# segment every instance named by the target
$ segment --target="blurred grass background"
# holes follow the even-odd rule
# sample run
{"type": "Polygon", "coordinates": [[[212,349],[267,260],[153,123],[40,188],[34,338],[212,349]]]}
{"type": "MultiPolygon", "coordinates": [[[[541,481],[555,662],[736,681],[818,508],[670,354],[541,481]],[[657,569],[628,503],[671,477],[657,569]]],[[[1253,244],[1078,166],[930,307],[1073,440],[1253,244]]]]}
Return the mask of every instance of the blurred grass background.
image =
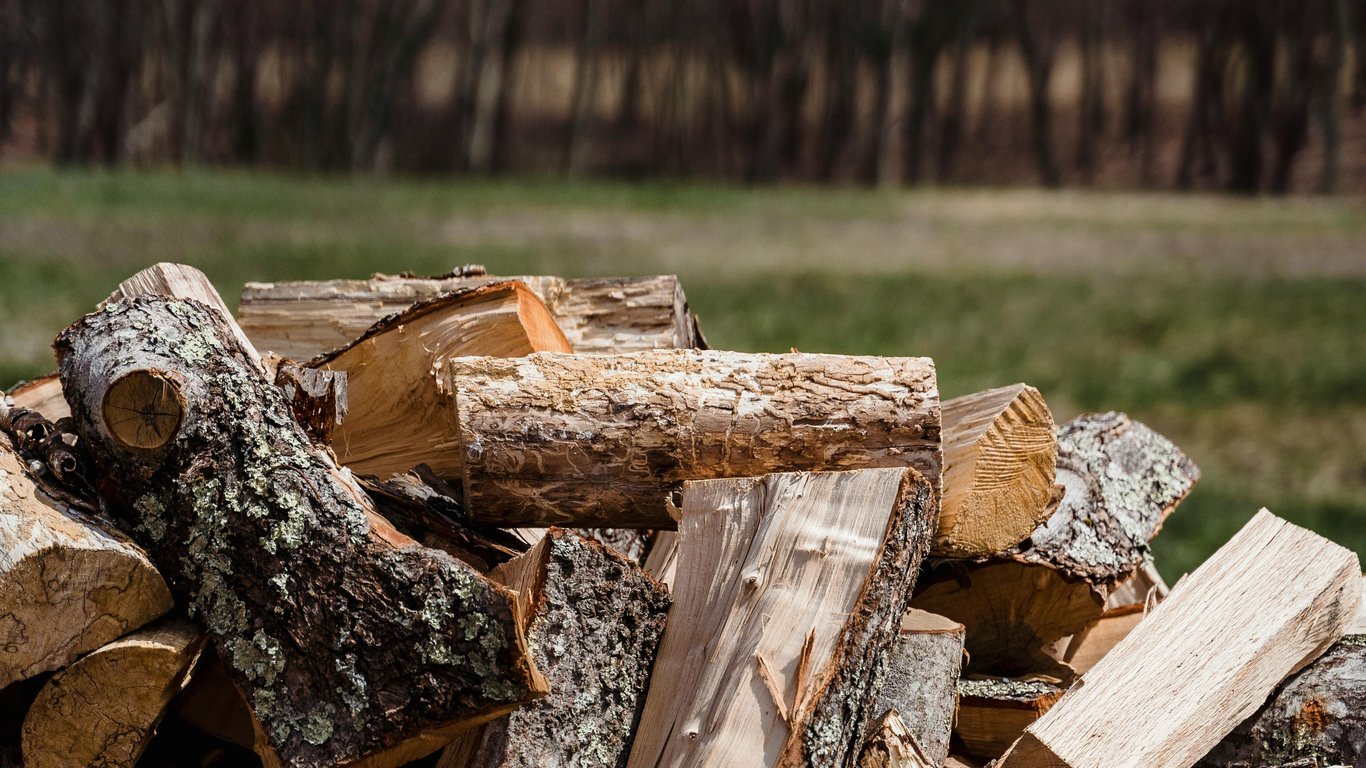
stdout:
{"type": "Polygon", "coordinates": [[[1195,567],[1262,505],[1366,554],[1366,202],[1336,198],[1280,200],[1008,190],[877,191],[526,180],[441,182],[306,178],[240,173],[72,173],[17,169],[0,173],[0,388],[53,369],[50,339],[129,274],[158,260],[184,261],[205,270],[232,306],[244,281],[365,276],[375,271],[437,273],[465,263],[483,263],[494,273],[584,275],[678,273],[714,348],[933,356],[944,398],[1019,380],[1039,386],[1060,421],[1091,410],[1124,410],[1172,438],[1200,464],[1205,476],[1156,541],[1157,564],[1170,580],[1195,567]]]}

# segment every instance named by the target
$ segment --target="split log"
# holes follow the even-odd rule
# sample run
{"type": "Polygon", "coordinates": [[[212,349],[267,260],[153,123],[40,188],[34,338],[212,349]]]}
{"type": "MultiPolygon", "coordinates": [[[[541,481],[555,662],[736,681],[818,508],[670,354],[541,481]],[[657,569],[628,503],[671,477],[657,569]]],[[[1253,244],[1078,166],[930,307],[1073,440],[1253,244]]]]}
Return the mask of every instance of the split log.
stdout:
{"type": "Polygon", "coordinates": [[[1048,654],[1049,647],[1064,637],[1075,634],[1104,612],[1105,594],[1086,581],[1071,578],[1052,568],[1013,561],[995,561],[979,564],[951,563],[933,573],[932,580],[913,598],[914,607],[944,616],[966,626],[966,648],[970,658],[968,670],[980,674],[1014,678],[1042,672],[1069,681],[1074,673],[1048,654]]]}
{"type": "Polygon", "coordinates": [[[49,421],[54,422],[71,415],[63,396],[59,376],[54,372],[35,379],[17,384],[6,392],[12,405],[17,408],[24,408],[38,412],[49,421]]]}
{"type": "MultiPolygon", "coordinates": [[[[140,271],[122,282],[100,306],[101,310],[112,303],[139,296],[160,295],[197,301],[214,309],[230,319],[231,312],[212,283],[202,271],[184,264],[161,262],[140,271]]],[[[259,362],[261,357],[252,342],[239,326],[234,323],[228,323],[227,328],[236,341],[249,356],[259,362]]]]}
{"type": "Polygon", "coordinates": [[[1083,415],[1058,428],[1057,480],[1066,491],[1057,511],[1015,550],[1015,556],[1026,562],[1044,564],[1099,585],[1111,585],[1125,578],[1149,556],[1149,542],[1163,522],[1199,478],[1199,469],[1171,441],[1121,413],[1083,415]]]}
{"type": "Polygon", "coordinates": [[[143,752],[168,702],[181,690],[203,644],[203,631],[185,621],[175,621],[158,627],[141,630],[91,652],[49,680],[35,700],[24,721],[22,741],[24,764],[30,768],[65,768],[76,765],[132,768],[143,752]]]}
{"type": "Polygon", "coordinates": [[[625,765],[670,602],[666,589],[640,568],[599,543],[569,531],[552,528],[533,550],[496,568],[489,576],[519,591],[528,621],[526,635],[536,664],[549,681],[552,693],[470,733],[449,748],[437,768],[520,768],[625,765]]]}
{"type": "Polygon", "coordinates": [[[1349,628],[1361,599],[1361,569],[1355,553],[1262,511],[1177,588],[1151,614],[1020,738],[1002,759],[1001,768],[1065,767],[1150,768],[1183,768],[1194,764],[1262,704],[1280,681],[1319,656],[1349,628]]]}
{"type": "Polygon", "coordinates": [[[973,558],[998,554],[1024,540],[1055,510],[1060,496],[1054,485],[1057,448],[1052,415],[1038,390],[1023,383],[959,397],[943,402],[944,481],[941,516],[932,554],[940,557],[973,558]]]}
{"type": "Polygon", "coordinates": [[[898,635],[920,562],[927,551],[937,517],[936,494],[927,479],[911,469],[874,469],[849,472],[776,474],[765,477],[688,482],[683,486],[679,538],[681,551],[675,596],[628,766],[807,766],[852,764],[884,712],[873,711],[886,677],[887,656],[898,635]]]}
{"type": "Polygon", "coordinates": [[[419,302],[401,313],[384,318],[346,346],[311,361],[310,367],[346,372],[349,416],[334,430],[333,445],[341,463],[356,471],[386,478],[424,463],[440,476],[457,477],[461,469],[454,404],[442,372],[448,358],[460,356],[518,357],[538,351],[573,352],[543,303],[520,282],[502,281],[454,292],[419,302]]]}
{"type": "Polygon", "coordinates": [[[495,277],[484,274],[482,267],[430,278],[376,274],[368,280],[345,280],[246,284],[241,295],[239,314],[240,325],[259,347],[302,361],[346,344],[382,318],[422,300],[500,280],[514,279],[525,283],[541,298],[573,347],[580,353],[617,353],[657,349],[698,347],[702,343],[676,276],[615,278],[495,277]]]}
{"type": "Polygon", "coordinates": [[[450,360],[447,373],[456,402],[467,508],[476,519],[505,526],[544,525],[674,528],[667,501],[685,480],[761,475],[772,471],[914,466],[937,488],[941,463],[940,413],[933,362],[926,358],[885,358],[803,354],[766,354],[681,350],[605,356],[532,355],[524,358],[463,358],[450,360]]]}
{"type": "Polygon", "coordinates": [[[1007,678],[974,678],[961,680],[958,685],[959,705],[954,732],[964,752],[969,756],[986,761],[997,759],[1021,736],[1027,728],[1045,714],[1063,695],[1064,689],[1057,684],[1043,680],[1019,680],[1007,678]]]}
{"type": "Polygon", "coordinates": [[[897,711],[899,722],[913,738],[917,753],[930,765],[940,766],[948,754],[957,698],[957,685],[964,657],[964,626],[941,616],[910,608],[903,617],[899,634],[887,656],[886,673],[873,711],[897,711]]]}
{"type": "Polygon", "coordinates": [[[1294,766],[1309,768],[1334,765],[1353,766],[1366,765],[1366,583],[1364,579],[1363,596],[1356,620],[1345,636],[1321,657],[1282,683],[1257,713],[1242,723],[1197,764],[1197,768],[1274,768],[1294,766]]]}
{"type": "Polygon", "coordinates": [[[175,718],[212,737],[251,750],[260,757],[265,768],[279,768],[278,757],[270,746],[268,738],[239,689],[229,676],[221,660],[209,645],[194,669],[187,686],[170,704],[171,712],[175,718]]]}
{"type": "Polygon", "coordinates": [[[269,383],[219,312],[198,302],[152,296],[115,302],[64,330],[56,343],[64,388],[80,437],[92,457],[101,491],[123,507],[124,524],[146,548],[209,635],[286,764],[316,767],[351,762],[426,730],[493,718],[546,690],[530,663],[514,613],[513,595],[444,553],[420,547],[380,523],[366,495],[326,452],[314,448],[291,414],[280,390],[269,383]]]}
{"type": "Polygon", "coordinates": [[[896,710],[889,710],[864,746],[858,762],[858,768],[939,768],[943,762],[930,759],[920,747],[915,737],[904,723],[896,710]]]}
{"type": "Polygon", "coordinates": [[[151,621],[171,609],[173,600],[165,583],[142,550],[117,530],[104,528],[44,492],[32,479],[24,462],[11,445],[9,437],[0,432],[0,688],[29,677],[63,667],[81,655],[151,621]]]}

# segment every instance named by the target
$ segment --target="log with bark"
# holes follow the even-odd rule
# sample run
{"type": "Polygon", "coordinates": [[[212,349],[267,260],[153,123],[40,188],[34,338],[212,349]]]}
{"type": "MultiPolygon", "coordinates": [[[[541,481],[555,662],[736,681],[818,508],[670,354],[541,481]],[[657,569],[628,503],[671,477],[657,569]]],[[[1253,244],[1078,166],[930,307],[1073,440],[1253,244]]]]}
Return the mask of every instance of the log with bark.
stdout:
{"type": "Polygon", "coordinates": [[[467,508],[477,520],[504,525],[550,525],[674,528],[667,502],[684,481],[754,475],[787,470],[836,470],[870,467],[915,467],[937,489],[940,471],[940,413],[933,362],[924,358],[883,358],[804,354],[763,354],[682,350],[599,356],[533,355],[523,358],[465,358],[449,360],[447,376],[456,401],[467,508]]]}
{"type": "Polygon", "coordinates": [[[168,702],[182,689],[203,645],[203,631],[186,621],[175,620],[128,635],[92,652],[50,678],[30,708],[23,724],[22,754],[27,768],[68,768],[75,765],[133,768],[144,750],[168,702]]]}
{"type": "Polygon", "coordinates": [[[973,558],[997,554],[1023,541],[1055,510],[1060,496],[1054,485],[1057,448],[1052,415],[1038,390],[1023,383],[947,400],[943,404],[944,471],[942,512],[932,554],[941,557],[973,558]]]}
{"type": "Polygon", "coordinates": [[[529,659],[514,613],[513,595],[444,553],[422,547],[381,523],[368,498],[331,457],[311,444],[284,400],[219,311],[194,301],[153,296],[116,301],[65,330],[55,343],[68,404],[104,495],[119,505],[123,524],[146,549],[209,635],[285,763],[301,767],[350,763],[427,730],[496,717],[546,690],[529,659]]]}
{"type": "Polygon", "coordinates": [[[346,346],[310,361],[311,367],[347,373],[348,417],[335,429],[331,441],[341,463],[356,471],[386,478],[424,463],[440,476],[457,477],[461,468],[454,403],[443,372],[448,358],[462,356],[518,357],[535,352],[573,352],[571,347],[541,300],[519,281],[500,281],[452,292],[418,302],[403,312],[384,318],[346,346]]]}
{"type": "Polygon", "coordinates": [[[849,472],[773,474],[765,477],[685,482],[679,527],[680,554],[674,600],[628,766],[812,766],[851,764],[886,711],[874,711],[887,675],[888,655],[897,638],[920,561],[927,552],[937,516],[936,493],[927,479],[910,469],[873,469],[849,472]]]}
{"type": "Polygon", "coordinates": [[[54,670],[169,611],[173,605],[169,589],[142,549],[115,528],[83,514],[48,493],[29,475],[29,468],[12,445],[10,436],[0,431],[0,688],[43,672],[54,670]]]}
{"type": "Polygon", "coordinates": [[[1350,627],[1361,600],[1361,568],[1355,553],[1262,511],[1182,583],[1042,718],[1032,725],[1000,761],[1001,768],[1067,767],[1174,768],[1193,765],[1266,700],[1282,679],[1316,659],[1350,627]]]}
{"type": "MultiPolygon", "coordinates": [[[[964,658],[964,626],[942,616],[911,608],[903,616],[899,635],[886,655],[885,674],[873,710],[897,713],[897,721],[915,746],[914,753],[928,764],[939,767],[947,756],[957,703],[957,685],[964,658]]],[[[888,721],[888,736],[897,729],[888,721]]],[[[888,757],[895,751],[888,742],[888,757]]]]}
{"type": "Polygon", "coordinates": [[[1123,414],[1113,412],[1079,416],[1058,429],[1057,481],[1066,489],[1057,511],[1013,552],[1020,561],[1046,565],[1103,587],[1123,580],[1149,556],[1149,543],[1163,522],[1199,478],[1199,469],[1169,440],[1123,414]]]}
{"type": "Polygon", "coordinates": [[[1026,728],[1043,716],[1063,695],[1064,689],[1058,682],[1040,679],[1023,679],[976,677],[962,680],[958,684],[959,704],[954,734],[960,749],[968,756],[986,761],[997,759],[1019,738],[1026,728]]]}
{"type": "Polygon", "coordinates": [[[552,693],[500,719],[470,732],[448,748],[437,768],[551,768],[557,766],[620,766],[626,761],[670,603],[666,589],[638,566],[599,543],[569,531],[553,529],[529,552],[496,568],[489,576],[519,591],[527,620],[526,636],[538,668],[548,679],[552,693]]]}
{"type": "Polygon", "coordinates": [[[487,275],[482,267],[462,269],[444,276],[426,278],[407,275],[375,275],[368,280],[346,280],[267,283],[247,283],[240,297],[239,322],[258,347],[298,360],[305,360],[347,344],[380,319],[422,300],[508,278],[524,282],[541,298],[573,347],[581,353],[614,353],[671,348],[697,348],[703,344],[676,276],[616,278],[566,278],[535,276],[501,278],[487,275]]]}

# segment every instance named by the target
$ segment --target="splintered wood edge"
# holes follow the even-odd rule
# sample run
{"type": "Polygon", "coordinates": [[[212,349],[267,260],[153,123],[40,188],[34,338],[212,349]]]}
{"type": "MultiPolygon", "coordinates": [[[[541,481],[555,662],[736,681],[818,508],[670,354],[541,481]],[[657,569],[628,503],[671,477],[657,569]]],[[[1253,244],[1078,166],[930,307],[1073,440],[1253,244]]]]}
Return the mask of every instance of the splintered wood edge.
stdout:
{"type": "Polygon", "coordinates": [[[178,382],[168,373],[152,369],[131,371],[112,382],[105,392],[102,402],[101,415],[109,432],[118,442],[126,447],[143,450],[155,450],[167,444],[175,437],[184,415],[186,403],[178,382]]]}

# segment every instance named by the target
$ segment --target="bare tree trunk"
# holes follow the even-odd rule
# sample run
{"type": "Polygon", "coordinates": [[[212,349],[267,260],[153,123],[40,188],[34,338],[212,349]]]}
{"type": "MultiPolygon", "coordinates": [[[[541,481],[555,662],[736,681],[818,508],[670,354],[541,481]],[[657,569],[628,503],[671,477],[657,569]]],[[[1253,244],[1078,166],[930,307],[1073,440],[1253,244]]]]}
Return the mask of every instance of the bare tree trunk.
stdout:
{"type": "Polygon", "coordinates": [[[1097,161],[1097,142],[1105,126],[1104,84],[1103,80],[1105,68],[1104,49],[1105,0],[1081,0],[1082,26],[1080,37],[1081,74],[1082,78],[1079,108],[1079,117],[1076,164],[1088,181],[1094,181],[1097,161]]]}
{"type": "Polygon", "coordinates": [[[1046,34],[1041,36],[1030,21],[1031,10],[1037,10],[1037,5],[1032,9],[1029,0],[1014,0],[1013,5],[1021,52],[1024,59],[1030,86],[1030,108],[1033,143],[1042,183],[1052,188],[1061,185],[1061,176],[1055,161],[1052,148],[1052,136],[1051,107],[1049,92],[1054,61],[1054,48],[1046,34]]]}
{"type": "Polygon", "coordinates": [[[1263,174],[1263,157],[1262,140],[1268,116],[1275,71],[1275,36],[1267,2],[1257,1],[1242,8],[1236,19],[1244,53],[1242,85],[1230,142],[1231,165],[1228,187],[1232,192],[1255,193],[1260,187],[1263,174]]]}
{"type": "Polygon", "coordinates": [[[936,174],[941,183],[951,177],[956,159],[967,129],[967,107],[968,75],[970,67],[969,53],[972,41],[970,23],[965,23],[959,30],[954,46],[953,71],[948,102],[941,122],[936,174]]]}
{"type": "Polygon", "coordinates": [[[603,10],[601,0],[583,0],[580,32],[577,46],[573,90],[570,105],[570,115],[560,163],[562,173],[568,176],[578,176],[584,171],[594,113],[601,54],[600,43],[603,10]]]}
{"type": "MultiPolygon", "coordinates": [[[[1346,45],[1350,16],[1347,0],[1329,0],[1330,6],[1329,30],[1330,44],[1327,67],[1320,81],[1322,90],[1318,106],[1317,114],[1323,139],[1323,161],[1317,190],[1323,194],[1337,193],[1339,182],[1339,170],[1341,163],[1341,125],[1342,76],[1345,65],[1346,45]]],[[[1366,55],[1366,51],[1358,47],[1356,54],[1358,61],[1366,55]]],[[[3,118],[0,116],[0,131],[3,131],[3,118]]]]}
{"type": "Polygon", "coordinates": [[[1156,101],[1158,21],[1152,7],[1153,0],[1136,0],[1132,57],[1133,67],[1128,88],[1125,124],[1125,136],[1131,148],[1138,151],[1140,184],[1151,184],[1153,177],[1153,153],[1156,101]]]}
{"type": "Polygon", "coordinates": [[[485,36],[483,61],[475,74],[473,113],[469,136],[468,169],[477,173],[487,173],[493,170],[493,163],[499,138],[497,134],[499,108],[503,101],[503,94],[509,86],[507,78],[515,27],[514,18],[519,11],[519,0],[489,0],[482,27],[474,33],[485,36]]]}

